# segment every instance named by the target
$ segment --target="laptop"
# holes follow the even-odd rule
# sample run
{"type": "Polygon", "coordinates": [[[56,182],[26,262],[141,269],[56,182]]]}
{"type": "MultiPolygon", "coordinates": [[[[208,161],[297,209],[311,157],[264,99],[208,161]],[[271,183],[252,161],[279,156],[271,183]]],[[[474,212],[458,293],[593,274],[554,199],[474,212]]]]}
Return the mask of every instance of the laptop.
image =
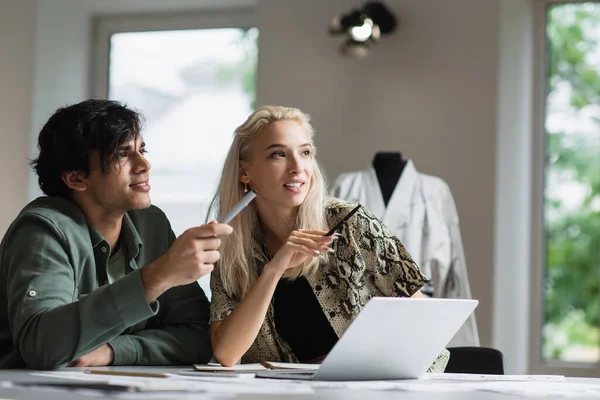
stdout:
{"type": "Polygon", "coordinates": [[[268,378],[331,381],[377,380],[415,379],[422,377],[448,343],[478,305],[479,301],[462,299],[402,298],[376,297],[370,300],[334,346],[316,371],[297,370],[270,370],[256,373],[256,377],[268,378]]]}

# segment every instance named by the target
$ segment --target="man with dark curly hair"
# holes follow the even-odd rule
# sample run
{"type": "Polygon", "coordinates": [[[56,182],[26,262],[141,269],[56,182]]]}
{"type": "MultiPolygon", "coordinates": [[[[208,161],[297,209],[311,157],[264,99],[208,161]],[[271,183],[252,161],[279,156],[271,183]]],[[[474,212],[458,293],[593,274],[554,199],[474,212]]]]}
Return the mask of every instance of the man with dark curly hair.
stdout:
{"type": "Polygon", "coordinates": [[[208,326],[209,302],[196,280],[211,271],[218,258],[219,235],[231,234],[231,226],[214,223],[191,228],[176,239],[165,214],[150,202],[150,165],[141,133],[141,115],[117,102],[106,100],[87,100],[81,103],[58,109],[39,133],[39,156],[31,163],[38,176],[39,186],[46,195],[29,203],[10,226],[0,245],[0,368],[24,368],[49,369],[67,366],[152,365],[207,363],[212,355],[208,326]]]}

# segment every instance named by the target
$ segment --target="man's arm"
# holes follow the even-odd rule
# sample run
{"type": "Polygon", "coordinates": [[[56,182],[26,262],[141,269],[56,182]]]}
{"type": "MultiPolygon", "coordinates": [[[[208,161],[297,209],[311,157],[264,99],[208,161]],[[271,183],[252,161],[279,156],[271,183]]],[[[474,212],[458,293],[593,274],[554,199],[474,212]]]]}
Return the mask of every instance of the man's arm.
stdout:
{"type": "MultiPolygon", "coordinates": [[[[196,281],[190,284],[172,288],[159,297],[160,309],[156,326],[131,334],[121,335],[108,342],[114,352],[114,358],[113,365],[125,365],[130,364],[153,365],[178,364],[207,363],[212,356],[212,350],[209,331],[209,323],[210,303],[196,281]]],[[[167,221],[169,249],[177,239],[175,235],[167,221]]]]}
{"type": "Polygon", "coordinates": [[[21,218],[11,229],[9,240],[5,242],[5,257],[3,261],[7,280],[8,314],[14,342],[17,350],[30,368],[49,369],[65,366],[68,362],[91,351],[116,337],[126,328],[155,315],[154,311],[148,303],[139,272],[135,271],[110,285],[103,286],[78,300],[75,273],[70,255],[77,250],[68,248],[69,244],[60,230],[47,218],[33,215],[21,218]]]}
{"type": "Polygon", "coordinates": [[[207,363],[212,356],[208,322],[210,303],[197,283],[193,283],[188,285],[172,288],[159,298],[160,308],[157,327],[133,333],[118,336],[108,342],[114,351],[114,365],[126,365],[130,364],[151,365],[207,363]]]}

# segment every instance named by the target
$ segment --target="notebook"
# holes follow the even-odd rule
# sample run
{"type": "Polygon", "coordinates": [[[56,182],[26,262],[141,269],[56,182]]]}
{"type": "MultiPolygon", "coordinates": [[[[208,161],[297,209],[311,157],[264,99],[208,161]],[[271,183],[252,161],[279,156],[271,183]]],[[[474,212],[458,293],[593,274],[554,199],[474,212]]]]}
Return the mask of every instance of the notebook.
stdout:
{"type": "Polygon", "coordinates": [[[260,363],[244,364],[240,364],[229,367],[223,366],[217,363],[199,364],[193,365],[195,370],[202,372],[249,373],[262,372],[270,370],[293,370],[314,371],[319,368],[319,364],[286,363],[276,362],[265,362],[260,363]]]}

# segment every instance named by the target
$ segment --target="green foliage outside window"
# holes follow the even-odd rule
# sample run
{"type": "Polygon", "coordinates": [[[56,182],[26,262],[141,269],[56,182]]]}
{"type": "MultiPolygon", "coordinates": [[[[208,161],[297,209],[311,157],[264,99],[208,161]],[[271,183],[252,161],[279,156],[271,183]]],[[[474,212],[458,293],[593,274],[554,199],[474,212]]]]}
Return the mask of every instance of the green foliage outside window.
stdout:
{"type": "MultiPolygon", "coordinates": [[[[562,96],[568,96],[567,112],[587,118],[595,128],[590,132],[577,132],[578,125],[570,126],[569,132],[546,131],[546,191],[545,196],[546,238],[545,315],[543,347],[544,359],[597,362],[600,344],[599,317],[600,297],[599,293],[600,271],[600,117],[600,44],[600,3],[580,3],[553,6],[548,8],[547,19],[547,53],[548,71],[547,92],[548,98],[560,92],[562,96]],[[578,349],[574,360],[573,349],[578,349]]],[[[549,106],[546,113],[553,112],[549,106]]]]}

